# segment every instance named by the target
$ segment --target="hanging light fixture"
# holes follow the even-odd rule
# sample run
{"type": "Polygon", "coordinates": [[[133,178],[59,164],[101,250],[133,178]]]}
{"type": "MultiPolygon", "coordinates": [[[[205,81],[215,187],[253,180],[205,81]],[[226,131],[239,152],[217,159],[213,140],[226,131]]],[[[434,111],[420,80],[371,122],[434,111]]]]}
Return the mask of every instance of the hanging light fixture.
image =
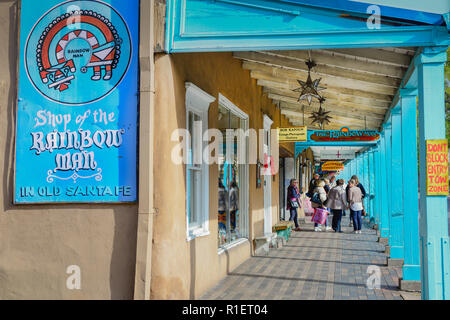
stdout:
{"type": "Polygon", "coordinates": [[[326,109],[322,108],[322,104],[327,100],[321,96],[319,99],[320,107],[319,105],[319,110],[316,112],[312,112],[312,114],[309,118],[313,120],[312,123],[313,124],[317,122],[319,125],[320,129],[323,129],[325,124],[329,124],[330,122],[331,117],[327,115],[331,112],[324,110],[326,109]]]}
{"type": "Polygon", "coordinates": [[[300,92],[300,95],[298,99],[298,103],[305,99],[308,103],[310,106],[313,98],[320,99],[321,97],[318,92],[327,88],[323,87],[320,87],[319,84],[322,78],[316,79],[313,81],[311,77],[311,69],[316,66],[316,63],[310,59],[304,63],[308,66],[308,76],[306,82],[301,80],[297,80],[301,87],[293,90],[295,92],[300,92]]]}

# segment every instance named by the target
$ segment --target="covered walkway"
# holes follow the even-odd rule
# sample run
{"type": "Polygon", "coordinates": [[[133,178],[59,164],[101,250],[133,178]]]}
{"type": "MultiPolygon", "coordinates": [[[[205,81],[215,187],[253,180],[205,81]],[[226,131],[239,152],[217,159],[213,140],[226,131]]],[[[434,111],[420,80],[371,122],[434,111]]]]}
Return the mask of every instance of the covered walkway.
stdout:
{"type": "MultiPolygon", "coordinates": [[[[450,26],[448,6],[432,13],[416,3],[406,8],[392,1],[385,5],[370,6],[360,1],[333,1],[325,2],[306,0],[279,1],[257,0],[251,2],[238,0],[210,2],[191,0],[185,2],[169,1],[164,47],[167,53],[232,52],[233,57],[242,61],[242,66],[280,112],[295,127],[302,128],[307,134],[295,139],[295,176],[305,192],[314,171],[323,173],[319,160],[341,160],[339,178],[347,181],[356,174],[367,192],[363,202],[371,228],[358,238],[351,234],[326,235],[309,232],[298,233],[287,246],[265,257],[252,258],[236,270],[205,298],[253,299],[265,295],[275,298],[367,298],[380,296],[366,291],[367,265],[382,265],[384,287],[380,290],[384,298],[392,299],[400,294],[394,290],[401,276],[400,289],[421,290],[423,300],[450,299],[450,244],[447,227],[448,165],[448,143],[446,139],[444,72],[450,40],[450,26]],[[352,148],[349,157],[326,155],[329,150],[343,151],[343,147],[352,148]],[[384,268],[387,259],[391,265],[403,266],[399,272],[384,268]]],[[[264,238],[270,239],[273,218],[271,201],[264,201],[264,238]]],[[[269,159],[277,159],[279,154],[273,138],[266,137],[265,151],[259,152],[269,159]]],[[[265,180],[263,186],[265,199],[269,199],[272,184],[265,180]]],[[[266,113],[264,126],[267,131],[272,121],[266,113]]],[[[249,213],[250,226],[258,213],[249,213]]],[[[250,241],[257,240],[261,234],[254,234],[250,241]]]]}
{"type": "Polygon", "coordinates": [[[402,275],[402,267],[387,267],[386,262],[385,246],[377,242],[376,231],[365,226],[361,235],[350,233],[353,229],[348,226],[348,216],[343,219],[344,233],[324,232],[314,232],[312,224],[301,225],[303,231],[293,233],[286,245],[276,250],[271,250],[267,256],[255,256],[249,259],[233,271],[217,285],[206,292],[200,299],[260,300],[337,300],[341,299],[372,300],[403,300],[402,295],[398,288],[398,282],[402,275]],[[367,288],[367,281],[371,274],[367,273],[369,266],[379,267],[381,272],[380,289],[371,290],[367,288]]]}

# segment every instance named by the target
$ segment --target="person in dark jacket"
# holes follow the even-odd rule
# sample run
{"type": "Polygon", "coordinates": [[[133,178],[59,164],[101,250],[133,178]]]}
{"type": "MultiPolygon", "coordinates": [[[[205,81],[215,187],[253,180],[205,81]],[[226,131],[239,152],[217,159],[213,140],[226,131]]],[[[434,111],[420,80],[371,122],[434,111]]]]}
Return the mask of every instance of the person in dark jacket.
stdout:
{"type": "Polygon", "coordinates": [[[289,221],[294,221],[295,227],[294,231],[300,231],[299,225],[298,222],[298,218],[297,207],[301,207],[300,198],[300,193],[297,187],[298,183],[296,179],[291,179],[287,194],[287,208],[290,212],[290,217],[289,221]],[[297,203],[299,205],[296,207],[293,206],[293,203],[297,203]]]}
{"type": "Polygon", "coordinates": [[[316,173],[315,173],[312,180],[311,180],[309,184],[308,193],[306,195],[311,198],[314,192],[314,190],[316,186],[316,181],[318,181],[320,177],[320,175],[316,173]]]}

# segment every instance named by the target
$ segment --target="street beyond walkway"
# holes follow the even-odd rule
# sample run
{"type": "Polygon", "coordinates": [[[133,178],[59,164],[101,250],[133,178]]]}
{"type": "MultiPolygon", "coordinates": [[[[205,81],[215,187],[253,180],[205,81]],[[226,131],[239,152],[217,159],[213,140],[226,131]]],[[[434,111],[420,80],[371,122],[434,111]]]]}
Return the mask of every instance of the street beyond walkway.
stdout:
{"type": "Polygon", "coordinates": [[[200,299],[225,300],[339,300],[368,300],[402,300],[401,293],[398,289],[398,280],[402,275],[402,267],[386,267],[385,246],[377,242],[376,231],[363,226],[362,234],[354,234],[350,232],[354,229],[348,227],[349,220],[347,215],[343,220],[343,233],[325,232],[314,232],[312,223],[303,224],[301,232],[294,232],[288,242],[282,248],[272,249],[267,256],[252,257],[238,267],[215,286],[206,292],[200,299]],[[381,275],[380,289],[368,289],[367,280],[371,275],[368,271],[368,266],[378,267],[381,275]]]}

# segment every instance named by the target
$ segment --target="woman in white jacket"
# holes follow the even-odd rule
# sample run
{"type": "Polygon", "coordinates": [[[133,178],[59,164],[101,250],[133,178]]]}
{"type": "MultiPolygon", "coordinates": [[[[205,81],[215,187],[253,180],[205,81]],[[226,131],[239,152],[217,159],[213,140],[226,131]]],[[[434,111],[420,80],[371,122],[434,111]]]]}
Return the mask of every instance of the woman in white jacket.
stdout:
{"type": "MultiPolygon", "coordinates": [[[[324,205],[327,199],[327,194],[324,188],[326,182],[319,180],[316,181],[316,186],[313,192],[313,196],[311,199],[311,203],[313,208],[322,208],[326,209],[325,205],[324,205]],[[313,200],[319,200],[320,198],[320,201],[313,202],[315,201],[313,200]],[[314,197],[316,193],[318,196],[314,197]]],[[[318,223],[314,224],[315,229],[314,229],[316,232],[321,230],[318,223]]],[[[326,231],[331,230],[331,227],[328,227],[328,224],[326,219],[325,223],[326,231]]]]}
{"type": "Polygon", "coordinates": [[[344,179],[339,179],[336,186],[329,191],[328,195],[328,199],[326,204],[331,210],[332,215],[333,213],[332,226],[333,230],[340,233],[342,232],[341,227],[341,220],[344,210],[347,209],[347,204],[346,193],[344,187],[343,188],[344,183],[344,179]]]}

